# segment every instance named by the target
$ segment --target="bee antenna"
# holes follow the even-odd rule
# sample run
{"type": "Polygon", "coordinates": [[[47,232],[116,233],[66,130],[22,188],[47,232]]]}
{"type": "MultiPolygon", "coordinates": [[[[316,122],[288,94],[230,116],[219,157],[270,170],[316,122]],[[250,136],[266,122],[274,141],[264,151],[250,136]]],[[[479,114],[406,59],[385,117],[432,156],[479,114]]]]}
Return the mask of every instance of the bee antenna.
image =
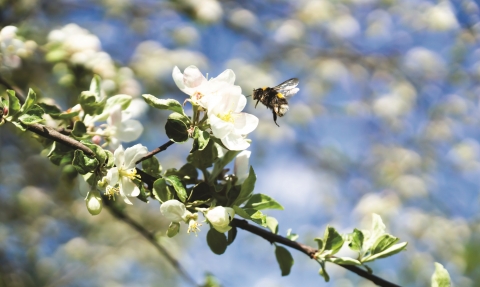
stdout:
{"type": "Polygon", "coordinates": [[[245,97],[247,97],[247,98],[252,96],[253,95],[249,95],[245,97]]]}

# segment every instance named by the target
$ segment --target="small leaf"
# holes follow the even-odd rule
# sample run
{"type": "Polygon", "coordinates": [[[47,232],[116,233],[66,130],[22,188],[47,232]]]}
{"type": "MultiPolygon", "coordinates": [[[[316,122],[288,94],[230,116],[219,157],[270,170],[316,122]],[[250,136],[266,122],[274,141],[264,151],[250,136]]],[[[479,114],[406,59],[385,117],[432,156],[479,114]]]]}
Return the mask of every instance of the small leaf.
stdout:
{"type": "Polygon", "coordinates": [[[286,238],[292,241],[296,241],[298,239],[299,235],[294,233],[292,233],[292,229],[288,229],[287,232],[286,238]]]}
{"type": "Polygon", "coordinates": [[[42,117],[44,113],[43,109],[38,105],[34,104],[35,105],[31,106],[27,112],[19,116],[18,119],[20,122],[26,125],[29,125],[37,123],[42,122],[44,121],[43,117],[42,117]]]}
{"type": "Polygon", "coordinates": [[[31,89],[30,88],[26,99],[19,112],[20,114],[24,114],[28,112],[33,106],[36,102],[36,93],[31,89]]]}
{"type": "Polygon", "coordinates": [[[210,178],[210,180],[214,180],[224,169],[226,165],[232,161],[240,152],[241,151],[232,151],[228,150],[224,155],[216,160],[210,178]]]}
{"type": "Polygon", "coordinates": [[[179,233],[180,227],[180,223],[176,222],[171,222],[168,229],[167,228],[167,233],[166,233],[169,238],[171,238],[175,236],[175,235],[179,233]]]}
{"type": "Polygon", "coordinates": [[[188,163],[183,166],[180,169],[177,174],[180,178],[181,177],[184,182],[188,184],[193,184],[197,182],[198,175],[198,171],[197,170],[192,164],[188,163]]]}
{"type": "Polygon", "coordinates": [[[99,163],[97,159],[93,158],[93,159],[87,156],[80,150],[75,150],[73,159],[72,164],[77,170],[81,175],[85,174],[89,172],[92,172],[98,167],[99,163]]]}
{"type": "Polygon", "coordinates": [[[274,209],[283,210],[283,206],[282,206],[276,201],[272,198],[266,195],[262,194],[253,194],[247,202],[244,207],[247,208],[252,208],[257,210],[270,209],[274,209]]]}
{"type": "Polygon", "coordinates": [[[103,165],[109,158],[109,155],[106,153],[108,152],[98,145],[92,143],[92,142],[85,140],[80,141],[80,142],[89,148],[94,152],[95,156],[95,158],[99,161],[99,165],[103,165]]]}
{"type": "Polygon", "coordinates": [[[383,251],[379,253],[372,255],[366,257],[361,260],[364,263],[373,261],[373,260],[387,257],[391,256],[405,250],[406,247],[408,243],[407,242],[403,242],[394,245],[383,251]]]}
{"type": "Polygon", "coordinates": [[[355,228],[351,235],[350,233],[350,238],[349,247],[354,251],[359,251],[362,249],[364,237],[363,232],[355,228]]]}
{"type": "Polygon", "coordinates": [[[172,118],[169,117],[165,126],[165,130],[167,135],[172,141],[177,142],[184,142],[188,140],[188,132],[186,124],[182,121],[178,119],[172,118]]]}
{"type": "Polygon", "coordinates": [[[327,226],[324,236],[324,241],[325,245],[323,251],[332,251],[328,254],[332,255],[338,252],[341,248],[344,242],[343,238],[333,227],[327,226]]]}
{"type": "Polygon", "coordinates": [[[201,151],[199,150],[192,153],[188,156],[187,160],[198,169],[203,170],[208,168],[212,166],[213,162],[215,161],[218,156],[218,154],[217,150],[213,141],[210,141],[205,149],[201,151]]]}
{"type": "Polygon", "coordinates": [[[329,276],[326,270],[325,266],[325,262],[323,261],[319,261],[321,267],[319,271],[319,274],[324,278],[325,282],[329,282],[330,277],[329,276]]]}
{"type": "Polygon", "coordinates": [[[156,199],[163,203],[167,201],[168,200],[174,199],[174,195],[167,186],[166,180],[163,178],[159,178],[154,182],[153,187],[153,194],[156,199]]]}
{"type": "Polygon", "coordinates": [[[87,133],[87,129],[85,125],[82,121],[76,121],[74,124],[74,126],[71,133],[73,136],[77,138],[81,138],[87,133]]]}
{"type": "Polygon", "coordinates": [[[142,162],[142,170],[148,174],[152,176],[157,178],[161,176],[162,167],[161,166],[157,158],[153,156],[143,161],[142,162]]]}
{"type": "Polygon", "coordinates": [[[55,105],[50,105],[46,103],[38,103],[39,106],[43,109],[45,113],[53,117],[51,118],[58,119],[58,116],[63,112],[55,105]]]}
{"type": "Polygon", "coordinates": [[[214,254],[220,255],[223,254],[226,250],[228,243],[227,238],[224,233],[221,233],[217,231],[213,228],[212,228],[208,231],[207,236],[207,241],[208,245],[214,254]]]}
{"type": "Polygon", "coordinates": [[[266,219],[266,223],[267,227],[272,233],[277,234],[278,232],[278,221],[273,217],[267,216],[266,219]]]}
{"type": "Polygon", "coordinates": [[[20,102],[18,98],[13,90],[7,90],[8,99],[9,103],[8,108],[8,117],[14,118],[13,117],[19,112],[21,108],[20,102]]]}
{"type": "Polygon", "coordinates": [[[281,270],[281,274],[282,276],[286,276],[290,274],[291,268],[293,266],[294,262],[293,258],[289,251],[285,248],[281,246],[276,246],[275,253],[277,261],[281,270]]]}
{"type": "Polygon", "coordinates": [[[57,142],[54,142],[50,151],[48,155],[47,156],[53,164],[58,165],[69,164],[72,162],[74,154],[74,150],[71,148],[65,145],[61,144],[57,142]]]}
{"type": "Polygon", "coordinates": [[[95,92],[88,91],[84,91],[80,94],[79,98],[79,102],[82,108],[86,114],[94,115],[101,114],[104,108],[106,100],[105,99],[100,101],[99,102],[100,99],[95,92]]]}
{"type": "Polygon", "coordinates": [[[234,202],[233,205],[239,205],[249,198],[254,189],[255,184],[256,180],[256,176],[252,166],[250,168],[249,174],[247,178],[244,182],[241,187],[240,193],[237,198],[234,202]]]}
{"type": "Polygon", "coordinates": [[[228,232],[227,235],[228,235],[227,240],[227,244],[229,245],[233,243],[236,237],[237,233],[237,229],[234,225],[228,232]]]}
{"type": "Polygon", "coordinates": [[[107,110],[117,105],[120,105],[122,110],[123,110],[127,109],[130,104],[132,100],[132,96],[124,94],[119,94],[109,98],[106,100],[105,109],[107,110]]]}
{"type": "Polygon", "coordinates": [[[266,222],[266,220],[267,216],[265,215],[260,211],[258,211],[254,209],[244,209],[234,205],[234,206],[231,207],[235,210],[235,213],[245,219],[250,220],[251,220],[256,223],[265,227],[267,227],[266,222]]]}
{"type": "Polygon", "coordinates": [[[322,252],[323,252],[325,244],[324,243],[323,239],[321,238],[314,238],[314,241],[318,242],[317,243],[319,252],[316,253],[320,254],[322,252]]]}
{"type": "Polygon", "coordinates": [[[336,264],[347,265],[359,265],[363,264],[359,261],[355,259],[347,257],[331,257],[327,259],[325,259],[331,262],[336,264]]]}
{"type": "Polygon", "coordinates": [[[451,281],[450,276],[448,272],[443,266],[442,264],[435,262],[435,271],[431,278],[431,286],[434,287],[450,287],[451,285],[451,281]]]}
{"type": "Polygon", "coordinates": [[[178,177],[174,175],[173,175],[163,178],[165,179],[167,183],[171,184],[175,190],[177,195],[181,202],[185,202],[185,201],[187,198],[187,194],[184,186],[178,177]]]}
{"type": "Polygon", "coordinates": [[[398,242],[399,238],[393,236],[388,234],[381,235],[383,236],[378,237],[376,241],[370,249],[371,254],[373,255],[381,252],[385,250],[397,242],[398,242]]]}
{"type": "Polygon", "coordinates": [[[142,96],[147,104],[155,108],[165,110],[171,110],[171,111],[185,115],[183,108],[183,107],[178,101],[171,99],[159,99],[152,95],[148,94],[143,94],[142,96]]]}

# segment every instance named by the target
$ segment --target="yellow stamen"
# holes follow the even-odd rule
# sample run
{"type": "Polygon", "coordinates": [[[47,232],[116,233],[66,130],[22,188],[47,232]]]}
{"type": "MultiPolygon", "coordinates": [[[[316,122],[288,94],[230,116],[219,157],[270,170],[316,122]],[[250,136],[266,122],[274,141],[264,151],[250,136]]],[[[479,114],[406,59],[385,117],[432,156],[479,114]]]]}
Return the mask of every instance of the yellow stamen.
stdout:
{"type": "Polygon", "coordinates": [[[232,123],[234,123],[234,120],[232,116],[232,111],[229,111],[228,113],[221,115],[223,114],[217,114],[217,117],[223,120],[224,121],[232,123]]]}
{"type": "Polygon", "coordinates": [[[119,168],[118,171],[119,171],[119,175],[125,177],[130,178],[128,179],[133,180],[137,178],[136,172],[137,173],[135,168],[127,169],[119,168]]]}

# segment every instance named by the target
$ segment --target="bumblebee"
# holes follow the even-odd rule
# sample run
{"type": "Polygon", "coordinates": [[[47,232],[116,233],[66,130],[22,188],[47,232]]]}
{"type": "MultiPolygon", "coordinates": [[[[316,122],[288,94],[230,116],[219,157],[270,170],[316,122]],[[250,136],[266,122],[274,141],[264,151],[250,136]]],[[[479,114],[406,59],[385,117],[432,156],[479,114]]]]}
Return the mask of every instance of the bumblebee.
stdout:
{"type": "Polygon", "coordinates": [[[297,78],[292,78],[272,88],[270,87],[259,88],[253,90],[253,99],[257,101],[255,105],[255,109],[259,102],[260,102],[268,108],[272,110],[273,115],[273,119],[276,125],[279,126],[276,121],[277,120],[277,116],[281,117],[287,112],[289,108],[288,103],[286,98],[295,95],[299,90],[299,88],[294,88],[298,85],[299,81],[297,78]]]}

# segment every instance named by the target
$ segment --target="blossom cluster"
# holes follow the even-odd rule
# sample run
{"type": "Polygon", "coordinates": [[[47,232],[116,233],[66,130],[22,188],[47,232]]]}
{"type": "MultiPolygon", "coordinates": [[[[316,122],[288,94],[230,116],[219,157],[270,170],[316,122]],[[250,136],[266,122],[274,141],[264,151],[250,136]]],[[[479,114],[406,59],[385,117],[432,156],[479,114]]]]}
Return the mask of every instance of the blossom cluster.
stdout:
{"type": "Polygon", "coordinates": [[[190,96],[190,101],[194,106],[198,106],[207,113],[211,130],[214,136],[220,139],[225,146],[231,150],[243,150],[251,146],[244,136],[256,129],[258,123],[258,117],[242,112],[247,102],[246,98],[242,93],[241,87],[234,85],[235,75],[233,71],[228,69],[215,78],[208,79],[194,66],[188,66],[183,73],[175,66],[172,75],[176,84],[182,91],[190,96]]]}
{"type": "Polygon", "coordinates": [[[21,63],[21,58],[25,58],[31,55],[38,45],[35,42],[31,40],[24,41],[17,36],[18,27],[12,26],[4,26],[0,31],[0,65],[7,68],[16,68],[20,67],[21,63]]]}

